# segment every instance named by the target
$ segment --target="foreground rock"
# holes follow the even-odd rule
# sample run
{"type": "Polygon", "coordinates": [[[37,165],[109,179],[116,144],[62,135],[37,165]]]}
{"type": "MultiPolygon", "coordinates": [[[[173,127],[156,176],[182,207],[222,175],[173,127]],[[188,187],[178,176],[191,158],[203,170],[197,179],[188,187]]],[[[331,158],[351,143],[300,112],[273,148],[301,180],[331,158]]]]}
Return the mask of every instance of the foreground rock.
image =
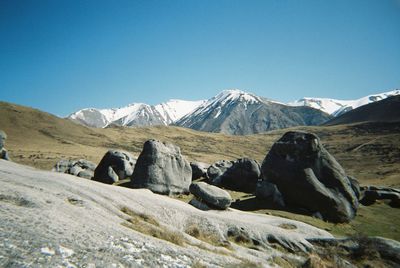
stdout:
{"type": "Polygon", "coordinates": [[[272,147],[270,151],[265,158],[261,167],[263,179],[271,183],[275,184],[282,195],[286,204],[292,207],[305,209],[311,213],[315,214],[319,214],[326,220],[333,222],[348,222],[355,217],[358,206],[358,199],[353,189],[358,187],[350,180],[341,166],[328,152],[322,145],[318,137],[314,134],[302,132],[286,132],[272,147]]]}
{"type": "Polygon", "coordinates": [[[154,140],[148,140],[145,143],[142,151],[137,161],[132,180],[132,187],[137,188],[146,188],[156,193],[165,194],[171,194],[188,193],[191,182],[192,175],[192,171],[189,163],[181,153],[180,148],[172,144],[154,140]]]}
{"type": "Polygon", "coordinates": [[[367,186],[362,188],[363,195],[362,200],[361,198],[360,203],[366,206],[372,205],[373,204],[378,200],[390,200],[390,201],[389,205],[396,208],[400,208],[400,190],[395,188],[387,187],[367,186]]]}
{"type": "Polygon", "coordinates": [[[311,250],[312,244],[307,240],[321,238],[333,238],[328,232],[300,222],[268,215],[254,214],[235,210],[223,211],[201,211],[181,201],[155,194],[146,189],[131,189],[123,187],[105,185],[88,180],[78,180],[68,175],[52,172],[42,171],[0,159],[0,206],[1,210],[0,225],[0,267],[179,267],[191,267],[201,265],[207,267],[245,266],[255,262],[258,267],[273,267],[275,258],[281,256],[299,261],[305,261],[304,255],[293,255],[285,249],[302,250],[311,250]],[[229,243],[232,250],[219,246],[226,242],[233,228],[241,230],[251,241],[255,241],[258,250],[251,250],[244,245],[233,243],[229,243]],[[197,238],[195,234],[214,238],[207,243],[197,238]],[[164,236],[157,238],[153,237],[153,231],[164,236]],[[280,245],[280,250],[273,249],[276,244],[280,245]],[[288,225],[292,226],[290,231],[284,228],[288,225]],[[242,260],[247,260],[243,265],[242,260]],[[138,229],[142,226],[147,228],[138,229]]]}
{"type": "Polygon", "coordinates": [[[96,167],[96,164],[87,160],[84,159],[74,160],[63,159],[58,162],[55,165],[52,170],[53,171],[61,173],[64,173],[84,178],[89,179],[91,179],[94,175],[94,171],[96,167]]]}
{"type": "Polygon", "coordinates": [[[199,201],[203,202],[208,206],[212,208],[225,209],[229,207],[231,203],[231,198],[230,194],[226,191],[215,186],[208,184],[204,182],[199,182],[197,183],[192,183],[190,186],[190,191],[199,201]]]}
{"type": "Polygon", "coordinates": [[[5,132],[1,130],[0,131],[0,159],[7,160],[9,161],[10,159],[7,151],[4,147],[5,145],[5,141],[7,138],[7,136],[5,132]]]}
{"type": "Polygon", "coordinates": [[[190,165],[192,169],[192,180],[194,180],[204,177],[202,178],[207,178],[207,169],[208,169],[210,165],[205,163],[199,162],[190,162],[190,165]]]}
{"type": "Polygon", "coordinates": [[[94,176],[93,180],[104,183],[108,184],[112,184],[120,180],[128,179],[132,176],[136,161],[136,160],[130,153],[123,151],[113,150],[109,150],[103,157],[94,172],[94,176]]]}

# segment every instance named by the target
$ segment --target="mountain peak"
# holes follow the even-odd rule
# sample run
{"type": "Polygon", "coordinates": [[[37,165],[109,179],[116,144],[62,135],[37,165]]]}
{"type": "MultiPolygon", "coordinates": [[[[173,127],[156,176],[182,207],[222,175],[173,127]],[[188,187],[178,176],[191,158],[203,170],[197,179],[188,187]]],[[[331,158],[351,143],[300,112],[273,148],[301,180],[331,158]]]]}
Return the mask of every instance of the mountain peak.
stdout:
{"type": "Polygon", "coordinates": [[[241,101],[245,102],[250,103],[260,102],[261,100],[259,97],[251,93],[247,92],[237,89],[226,89],[228,90],[224,90],[217,95],[213,98],[211,100],[212,102],[217,101],[225,103],[225,102],[232,101],[241,101]]]}

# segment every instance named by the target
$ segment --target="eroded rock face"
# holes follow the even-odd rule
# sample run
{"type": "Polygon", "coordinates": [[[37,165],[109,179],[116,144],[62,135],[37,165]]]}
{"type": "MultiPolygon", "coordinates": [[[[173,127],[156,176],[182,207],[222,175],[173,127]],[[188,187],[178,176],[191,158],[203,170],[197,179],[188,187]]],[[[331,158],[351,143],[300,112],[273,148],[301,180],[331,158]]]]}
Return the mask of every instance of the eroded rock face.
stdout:
{"type": "Polygon", "coordinates": [[[230,194],[226,191],[222,189],[212,185],[210,185],[204,182],[199,182],[190,184],[190,192],[199,200],[203,202],[210,207],[221,209],[225,209],[229,207],[231,203],[231,198],[230,194]]]}
{"type": "Polygon", "coordinates": [[[207,170],[207,175],[210,183],[214,185],[219,185],[221,184],[222,176],[233,164],[233,161],[221,160],[220,160],[210,166],[207,170]]]}
{"type": "Polygon", "coordinates": [[[206,163],[198,162],[190,162],[190,165],[192,169],[192,180],[198,179],[202,177],[206,178],[207,176],[207,170],[210,165],[206,163]]]}
{"type": "Polygon", "coordinates": [[[228,189],[232,190],[252,193],[255,191],[256,185],[261,173],[260,166],[257,161],[252,159],[246,158],[242,158],[234,161],[230,161],[224,160],[219,161],[210,166],[207,171],[209,182],[214,185],[221,186],[228,189]]]}
{"type": "Polygon", "coordinates": [[[154,140],[148,140],[145,143],[142,151],[137,161],[132,180],[132,187],[137,188],[146,188],[156,193],[165,194],[169,194],[188,193],[190,184],[191,184],[192,172],[191,166],[184,156],[180,153],[180,148],[172,144],[154,140]]]}
{"type": "Polygon", "coordinates": [[[226,188],[232,190],[245,192],[252,193],[255,191],[256,185],[261,173],[260,166],[257,161],[252,159],[246,158],[242,158],[233,162],[233,165],[225,171],[221,178],[221,185],[226,188]]]}
{"type": "Polygon", "coordinates": [[[56,172],[69,174],[80,177],[88,179],[90,179],[93,177],[95,168],[96,168],[96,164],[90,161],[84,159],[74,160],[63,159],[58,162],[55,165],[52,170],[56,172]]]}
{"type": "Polygon", "coordinates": [[[258,182],[256,188],[255,194],[257,198],[261,200],[260,202],[268,202],[268,205],[272,207],[283,208],[285,207],[285,204],[284,199],[282,195],[279,191],[276,185],[265,180],[258,182]]]}
{"type": "Polygon", "coordinates": [[[124,151],[114,150],[109,150],[103,157],[94,172],[94,176],[93,180],[98,181],[104,183],[111,184],[120,180],[126,179],[131,177],[135,166],[136,160],[130,153],[124,151]]]}
{"type": "Polygon", "coordinates": [[[298,208],[302,208],[312,213],[320,213],[324,219],[333,222],[348,222],[355,216],[358,206],[358,198],[353,188],[357,187],[355,181],[349,179],[344,170],[335,159],[322,145],[319,139],[315,134],[303,132],[287,132],[273,145],[270,151],[265,158],[261,167],[263,179],[276,185],[283,197],[287,205],[298,208]]]}

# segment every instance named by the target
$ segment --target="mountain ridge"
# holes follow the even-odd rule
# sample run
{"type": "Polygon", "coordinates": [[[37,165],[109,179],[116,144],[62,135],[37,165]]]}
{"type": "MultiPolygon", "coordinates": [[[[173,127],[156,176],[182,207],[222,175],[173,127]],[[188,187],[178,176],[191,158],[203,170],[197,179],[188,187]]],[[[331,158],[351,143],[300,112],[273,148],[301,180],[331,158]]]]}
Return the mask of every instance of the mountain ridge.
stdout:
{"type": "Polygon", "coordinates": [[[228,89],[207,100],[189,101],[174,99],[155,105],[150,105],[143,103],[134,103],[118,108],[104,109],[86,108],[71,114],[66,118],[85,126],[102,128],[112,126],[134,127],[136,126],[173,125],[191,128],[196,130],[240,135],[258,133],[275,129],[301,125],[316,125],[324,123],[333,117],[338,116],[358,107],[387,98],[387,97],[400,94],[400,89],[370,95],[354,100],[341,100],[325,98],[315,98],[305,97],[296,101],[284,103],[255,95],[251,93],[236,89],[228,89]]]}

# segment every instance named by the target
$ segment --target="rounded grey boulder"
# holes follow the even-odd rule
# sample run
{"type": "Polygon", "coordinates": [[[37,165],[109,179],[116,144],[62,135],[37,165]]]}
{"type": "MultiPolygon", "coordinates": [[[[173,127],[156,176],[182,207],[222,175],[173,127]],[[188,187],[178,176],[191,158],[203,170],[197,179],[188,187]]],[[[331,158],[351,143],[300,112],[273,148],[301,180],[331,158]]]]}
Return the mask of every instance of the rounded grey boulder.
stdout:
{"type": "Polygon", "coordinates": [[[222,175],[233,165],[233,161],[221,160],[220,160],[210,166],[207,170],[207,174],[209,182],[214,185],[220,185],[222,179],[222,175]]]}
{"type": "Polygon", "coordinates": [[[325,220],[333,222],[348,222],[355,216],[358,206],[358,199],[354,189],[357,188],[356,182],[353,178],[350,180],[341,166],[329,153],[322,145],[319,139],[315,134],[303,132],[295,132],[291,131],[284,134],[272,147],[270,151],[265,158],[261,167],[263,179],[276,185],[285,200],[286,205],[296,208],[306,209],[309,213],[320,213],[325,220]]]}
{"type": "Polygon", "coordinates": [[[80,177],[88,179],[90,179],[93,177],[95,168],[96,168],[96,164],[90,161],[84,159],[74,160],[63,159],[56,163],[52,170],[56,172],[69,174],[80,177]]]}
{"type": "Polygon", "coordinates": [[[190,192],[200,201],[204,203],[210,207],[221,209],[225,209],[229,207],[231,203],[231,198],[230,194],[226,191],[215,186],[208,184],[204,182],[198,182],[190,184],[190,192]]]}
{"type": "Polygon", "coordinates": [[[191,182],[192,174],[192,170],[189,163],[181,153],[180,148],[172,144],[154,140],[149,140],[144,143],[143,149],[137,161],[131,182],[132,188],[146,188],[156,193],[165,194],[170,195],[168,194],[188,193],[191,182]]]}
{"type": "Polygon", "coordinates": [[[131,177],[135,166],[136,160],[130,153],[123,151],[113,150],[109,150],[103,157],[97,167],[94,171],[94,175],[93,180],[104,183],[111,184],[120,180],[126,179],[131,177]]]}
{"type": "Polygon", "coordinates": [[[259,178],[261,173],[260,166],[257,161],[252,159],[246,158],[241,158],[234,161],[232,166],[227,169],[221,176],[221,185],[225,188],[237,191],[252,193],[255,191],[257,182],[259,178]]]}

